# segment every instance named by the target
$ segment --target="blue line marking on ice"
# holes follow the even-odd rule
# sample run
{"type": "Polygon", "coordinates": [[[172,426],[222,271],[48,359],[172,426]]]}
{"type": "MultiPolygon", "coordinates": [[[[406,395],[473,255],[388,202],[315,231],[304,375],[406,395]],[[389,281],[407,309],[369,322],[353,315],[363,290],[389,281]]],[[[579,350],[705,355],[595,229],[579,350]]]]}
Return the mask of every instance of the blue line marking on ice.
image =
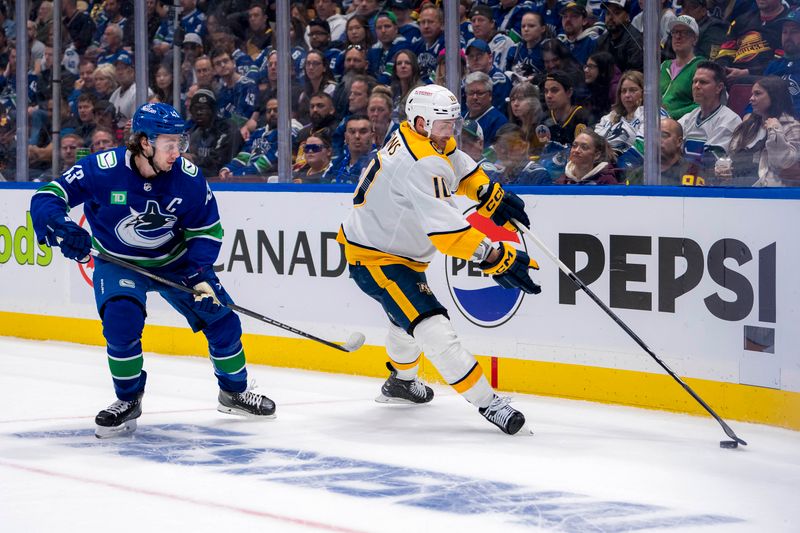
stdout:
{"type": "Polygon", "coordinates": [[[583,533],[602,531],[606,533],[694,526],[710,526],[743,522],[737,517],[706,514],[687,514],[661,506],[619,501],[605,501],[576,493],[536,489],[511,483],[479,479],[434,471],[320,454],[316,452],[282,448],[254,447],[247,442],[253,435],[216,428],[186,424],[167,424],[140,427],[132,437],[98,441],[91,429],[45,431],[14,433],[17,438],[32,440],[48,439],[73,448],[93,448],[154,462],[197,467],[206,466],[212,472],[232,475],[253,476],[263,481],[325,491],[364,499],[391,498],[393,504],[459,515],[493,515],[515,525],[583,533]]]}

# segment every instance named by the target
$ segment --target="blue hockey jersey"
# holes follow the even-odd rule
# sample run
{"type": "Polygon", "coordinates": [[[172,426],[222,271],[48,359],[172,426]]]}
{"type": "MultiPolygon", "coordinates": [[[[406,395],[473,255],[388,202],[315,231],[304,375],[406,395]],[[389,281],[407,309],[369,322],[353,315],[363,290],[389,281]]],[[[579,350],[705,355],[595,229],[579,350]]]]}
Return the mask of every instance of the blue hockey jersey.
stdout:
{"type": "Polygon", "coordinates": [[[169,172],[161,173],[153,179],[144,179],[132,167],[131,154],[124,146],[84,157],[60,177],[37,190],[31,201],[31,215],[38,240],[44,243],[48,222],[56,217],[63,218],[70,208],[82,204],[92,234],[93,246],[98,250],[144,267],[183,276],[214,264],[220,250],[223,232],[215,198],[202,174],[196,166],[184,158],[178,158],[169,172]]]}

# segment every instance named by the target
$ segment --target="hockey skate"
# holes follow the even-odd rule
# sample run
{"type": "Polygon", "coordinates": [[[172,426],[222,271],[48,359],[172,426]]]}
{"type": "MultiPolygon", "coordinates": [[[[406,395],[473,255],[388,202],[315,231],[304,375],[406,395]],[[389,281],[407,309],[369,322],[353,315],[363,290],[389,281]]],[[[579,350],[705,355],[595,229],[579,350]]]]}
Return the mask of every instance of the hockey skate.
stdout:
{"type": "Polygon", "coordinates": [[[408,381],[397,378],[397,372],[389,361],[385,365],[390,372],[390,376],[383,385],[381,389],[381,394],[374,400],[379,403],[397,403],[416,404],[429,403],[433,398],[434,394],[433,390],[422,382],[416,377],[412,380],[408,381]]]}
{"type": "Polygon", "coordinates": [[[141,403],[144,392],[143,391],[138,394],[136,399],[129,401],[117,400],[108,407],[98,413],[95,419],[96,427],[95,436],[100,439],[131,435],[137,429],[137,418],[142,415],[141,403]]]}
{"type": "MultiPolygon", "coordinates": [[[[517,434],[525,425],[525,418],[523,414],[509,405],[511,397],[501,397],[496,394],[488,407],[478,409],[480,414],[499,428],[505,433],[512,435],[517,434]]],[[[526,428],[527,435],[533,432],[526,428]]]]}
{"type": "Polygon", "coordinates": [[[266,396],[254,393],[249,390],[239,393],[220,390],[218,397],[218,405],[217,410],[223,413],[249,417],[256,417],[275,418],[275,413],[276,407],[274,402],[266,396]]]}

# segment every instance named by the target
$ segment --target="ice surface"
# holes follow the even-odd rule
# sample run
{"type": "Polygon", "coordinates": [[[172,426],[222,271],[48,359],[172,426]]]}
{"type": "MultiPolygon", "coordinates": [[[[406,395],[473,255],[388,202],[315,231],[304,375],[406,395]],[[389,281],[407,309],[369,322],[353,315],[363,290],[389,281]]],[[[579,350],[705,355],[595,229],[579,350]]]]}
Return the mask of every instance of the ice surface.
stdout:
{"type": "Polygon", "coordinates": [[[103,348],[0,338],[0,519],[0,532],[53,532],[232,531],[256,527],[263,531],[505,531],[619,532],[623,531],[800,532],[800,433],[770,427],[728,421],[751,446],[725,451],[717,443],[726,436],[712,418],[515,394],[515,405],[526,414],[534,437],[506,437],[449,388],[436,385],[434,402],[419,406],[384,405],[373,402],[382,380],[254,366],[249,369],[260,390],[277,402],[277,420],[253,421],[216,413],[216,383],[208,359],[145,354],[148,384],[138,431],[131,437],[100,442],[93,437],[93,416],[114,399],[103,348]]]}

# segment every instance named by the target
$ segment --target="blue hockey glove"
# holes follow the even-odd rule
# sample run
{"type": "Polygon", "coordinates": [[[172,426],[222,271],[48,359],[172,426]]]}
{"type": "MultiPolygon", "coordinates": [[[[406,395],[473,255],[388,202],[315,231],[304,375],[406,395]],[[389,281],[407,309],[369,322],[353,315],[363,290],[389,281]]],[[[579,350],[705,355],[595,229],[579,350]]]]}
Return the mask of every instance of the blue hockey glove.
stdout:
{"type": "Polygon", "coordinates": [[[201,293],[194,296],[194,302],[192,306],[195,312],[202,314],[214,314],[220,312],[224,307],[220,302],[214,287],[222,288],[214,273],[212,267],[205,267],[191,274],[184,279],[184,284],[201,293]]]}
{"type": "Polygon", "coordinates": [[[65,216],[62,218],[53,218],[47,224],[47,230],[46,241],[49,246],[54,247],[59,246],[63,254],[66,258],[77,261],[82,263],[88,261],[92,244],[90,234],[69,218],[65,216]]]}
{"type": "Polygon", "coordinates": [[[541,292],[541,287],[533,281],[528,272],[529,268],[538,270],[539,266],[537,262],[529,257],[525,252],[500,243],[499,248],[500,256],[495,262],[483,261],[478,266],[486,273],[493,276],[493,280],[499,285],[508,289],[517,288],[529,294],[537,294],[541,292]]]}
{"type": "Polygon", "coordinates": [[[525,211],[525,205],[523,200],[513,192],[505,191],[499,183],[495,182],[490,182],[487,186],[483,188],[479,197],[480,202],[477,208],[477,212],[483,216],[490,219],[498,226],[502,226],[512,231],[518,230],[510,220],[514,219],[518,221],[530,229],[530,221],[525,211]]]}

